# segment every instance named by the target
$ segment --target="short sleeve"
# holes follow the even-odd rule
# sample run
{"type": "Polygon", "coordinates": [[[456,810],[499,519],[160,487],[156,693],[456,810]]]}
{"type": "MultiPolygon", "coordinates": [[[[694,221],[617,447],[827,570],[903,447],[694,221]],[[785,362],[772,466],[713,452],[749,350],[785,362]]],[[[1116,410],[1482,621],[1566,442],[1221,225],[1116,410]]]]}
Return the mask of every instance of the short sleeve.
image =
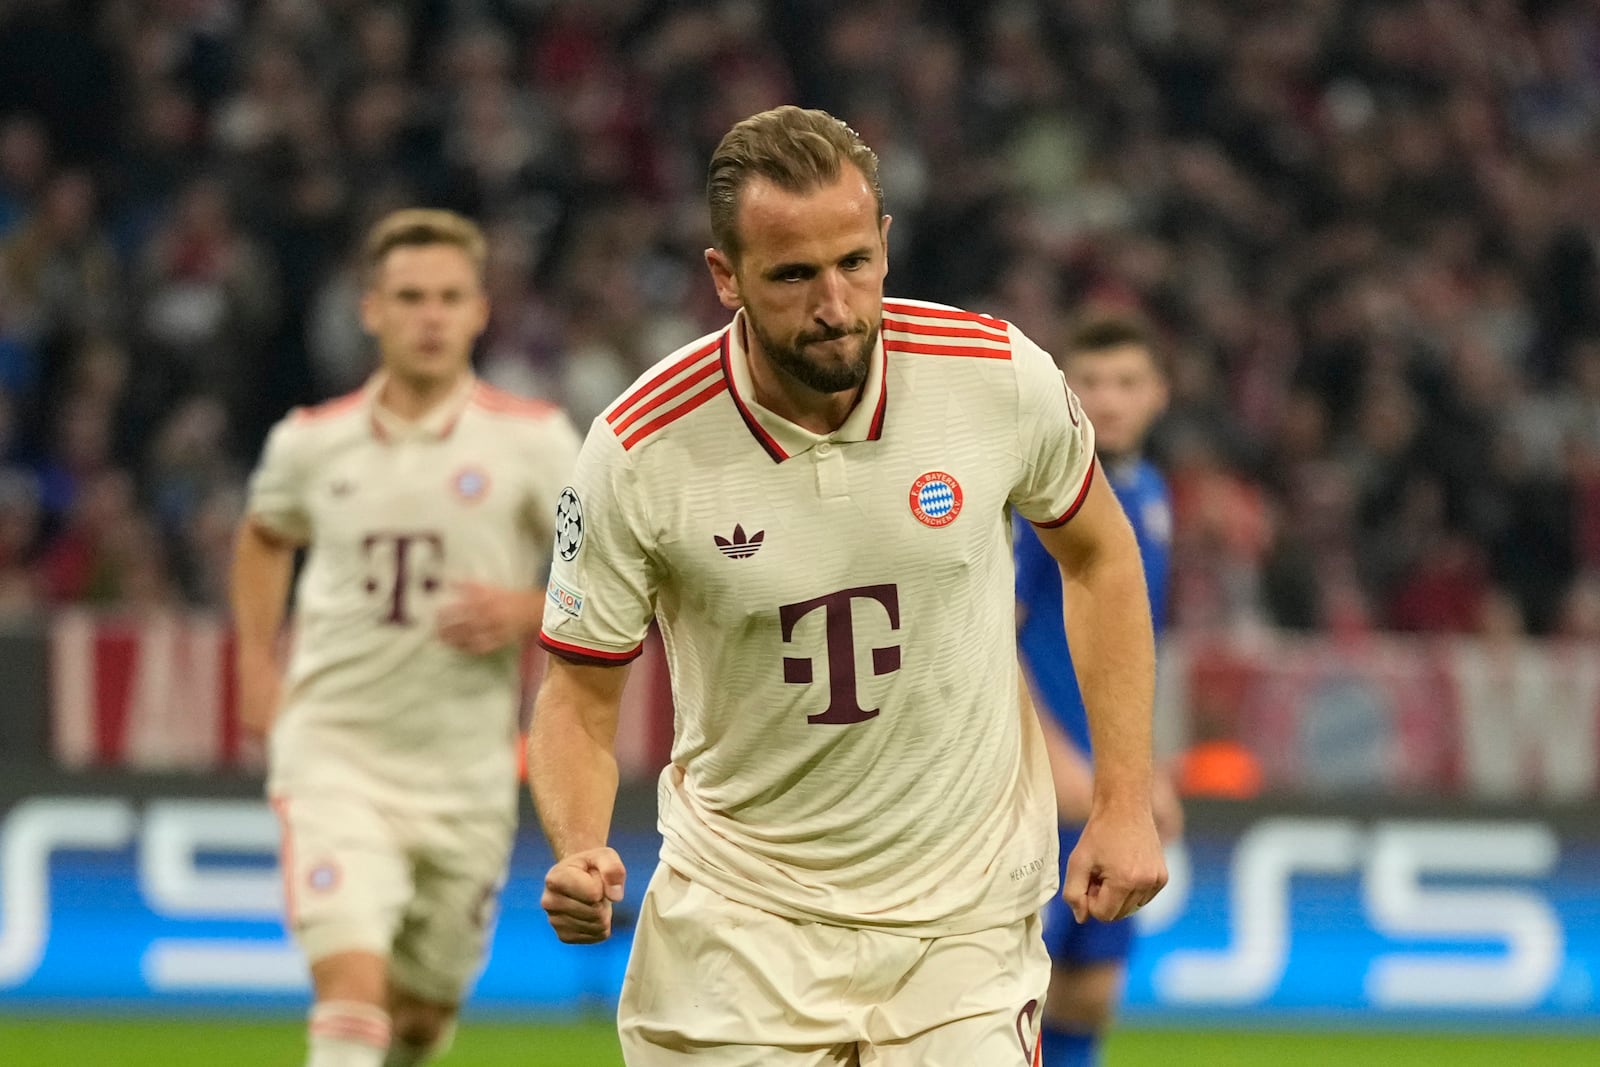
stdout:
{"type": "Polygon", "coordinates": [[[647,546],[652,543],[645,499],[628,456],[604,422],[597,419],[580,451],[570,484],[561,490],[556,506],[555,544],[540,642],[549,652],[578,663],[623,664],[638,656],[653,615],[658,576],[647,546]]]}
{"type": "Polygon", "coordinates": [[[311,519],[306,505],[307,469],[302,457],[301,439],[292,415],[277,424],[269,434],[260,460],[250,480],[247,512],[253,520],[273,533],[296,543],[305,543],[311,538],[311,519]]]}
{"type": "Polygon", "coordinates": [[[1068,388],[1063,375],[1050,356],[1013,326],[1013,364],[1017,378],[1018,400],[1017,436],[1022,460],[1022,477],[1009,498],[1018,513],[1038,526],[1052,527],[1064,524],[1074,515],[1087,494],[1094,469],[1094,431],[1075,395],[1068,388]]]}
{"type": "Polygon", "coordinates": [[[536,468],[529,482],[528,496],[524,503],[523,519],[540,544],[548,546],[553,539],[555,518],[562,489],[568,485],[575,466],[581,443],[576,431],[564,413],[553,413],[539,421],[531,455],[536,468]]]}

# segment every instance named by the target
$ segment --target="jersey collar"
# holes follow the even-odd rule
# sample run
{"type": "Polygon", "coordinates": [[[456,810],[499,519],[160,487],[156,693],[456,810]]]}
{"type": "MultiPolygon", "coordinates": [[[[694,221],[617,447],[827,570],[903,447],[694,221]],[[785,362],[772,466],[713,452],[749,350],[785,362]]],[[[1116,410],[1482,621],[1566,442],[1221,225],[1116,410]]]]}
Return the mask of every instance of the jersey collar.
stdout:
{"type": "Polygon", "coordinates": [[[722,358],[724,375],[733,401],[748,429],[776,463],[802,454],[823,442],[858,442],[881,439],[886,413],[886,360],[881,331],[871,353],[867,379],[861,395],[841,426],[830,434],[816,434],[778,415],[756,401],[748,354],[744,341],[746,326],[744,309],[740,309],[724,335],[722,358]]]}
{"type": "Polygon", "coordinates": [[[385,408],[378,400],[387,377],[386,372],[378,371],[369,381],[365,389],[371,430],[379,441],[392,442],[418,437],[434,440],[442,440],[448,438],[458,423],[477,386],[477,379],[469,373],[447,398],[417,420],[408,420],[385,408]]]}

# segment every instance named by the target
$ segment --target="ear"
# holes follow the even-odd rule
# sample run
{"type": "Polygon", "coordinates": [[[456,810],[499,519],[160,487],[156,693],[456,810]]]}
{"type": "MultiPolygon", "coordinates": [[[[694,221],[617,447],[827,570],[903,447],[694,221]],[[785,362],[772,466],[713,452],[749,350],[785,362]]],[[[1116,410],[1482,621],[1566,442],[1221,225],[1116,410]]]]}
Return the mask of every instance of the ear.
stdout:
{"type": "Polygon", "coordinates": [[[490,320],[491,306],[487,296],[481,289],[476,299],[476,311],[473,334],[474,338],[479,337],[486,330],[490,320]]]}
{"type": "Polygon", "coordinates": [[[363,291],[360,303],[360,316],[364,332],[371,336],[376,337],[379,331],[381,310],[379,294],[373,288],[369,287],[363,291]]]}
{"type": "Polygon", "coordinates": [[[891,215],[884,214],[880,222],[880,239],[883,255],[883,273],[887,274],[889,264],[888,251],[889,253],[888,233],[893,220],[891,215]]]}
{"type": "Polygon", "coordinates": [[[713,247],[705,249],[704,256],[720,302],[727,310],[737,310],[743,306],[737,274],[731,258],[721,251],[713,247]]]}
{"type": "Polygon", "coordinates": [[[1166,376],[1158,372],[1152,388],[1152,404],[1153,412],[1158,415],[1166,411],[1170,401],[1170,387],[1166,376]]]}

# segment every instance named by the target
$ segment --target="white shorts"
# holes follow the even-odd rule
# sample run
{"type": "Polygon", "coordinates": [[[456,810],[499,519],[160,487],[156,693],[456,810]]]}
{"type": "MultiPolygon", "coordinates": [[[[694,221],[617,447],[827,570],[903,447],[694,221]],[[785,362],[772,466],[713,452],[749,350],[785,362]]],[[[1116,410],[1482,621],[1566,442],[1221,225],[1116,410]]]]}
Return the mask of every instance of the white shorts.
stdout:
{"type": "Polygon", "coordinates": [[[301,792],[271,798],[281,824],[280,858],[290,930],[311,963],[340,952],[363,951],[387,957],[393,984],[428,1001],[457,1004],[481,968],[499,891],[504,881],[514,827],[503,813],[445,815],[384,807],[353,793],[301,792]]]}
{"type": "Polygon", "coordinates": [[[1037,1064],[1039,1022],[1051,969],[1036,914],[1006,927],[969,934],[927,938],[790,920],[722,897],[662,864],[657,868],[644,899],[619,1003],[619,1035],[628,1067],[679,1067],[686,1064],[746,1067],[1027,1067],[1037,1064]]]}

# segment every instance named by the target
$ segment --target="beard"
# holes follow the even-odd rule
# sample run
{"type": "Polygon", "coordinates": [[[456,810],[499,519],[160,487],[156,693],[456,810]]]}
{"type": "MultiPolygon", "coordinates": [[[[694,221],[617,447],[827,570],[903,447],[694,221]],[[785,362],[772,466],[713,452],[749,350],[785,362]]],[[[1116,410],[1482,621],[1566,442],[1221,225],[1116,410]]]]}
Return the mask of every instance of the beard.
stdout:
{"type": "Polygon", "coordinates": [[[832,394],[858,389],[865,381],[870,368],[871,354],[876,344],[879,327],[861,322],[849,330],[821,330],[799,334],[790,343],[781,342],[767,333],[746,307],[746,318],[763,351],[775,366],[806,387],[825,394],[832,394]],[[860,337],[859,343],[849,357],[840,362],[826,361],[809,356],[805,350],[809,344],[830,341],[846,337],[860,337]]]}

